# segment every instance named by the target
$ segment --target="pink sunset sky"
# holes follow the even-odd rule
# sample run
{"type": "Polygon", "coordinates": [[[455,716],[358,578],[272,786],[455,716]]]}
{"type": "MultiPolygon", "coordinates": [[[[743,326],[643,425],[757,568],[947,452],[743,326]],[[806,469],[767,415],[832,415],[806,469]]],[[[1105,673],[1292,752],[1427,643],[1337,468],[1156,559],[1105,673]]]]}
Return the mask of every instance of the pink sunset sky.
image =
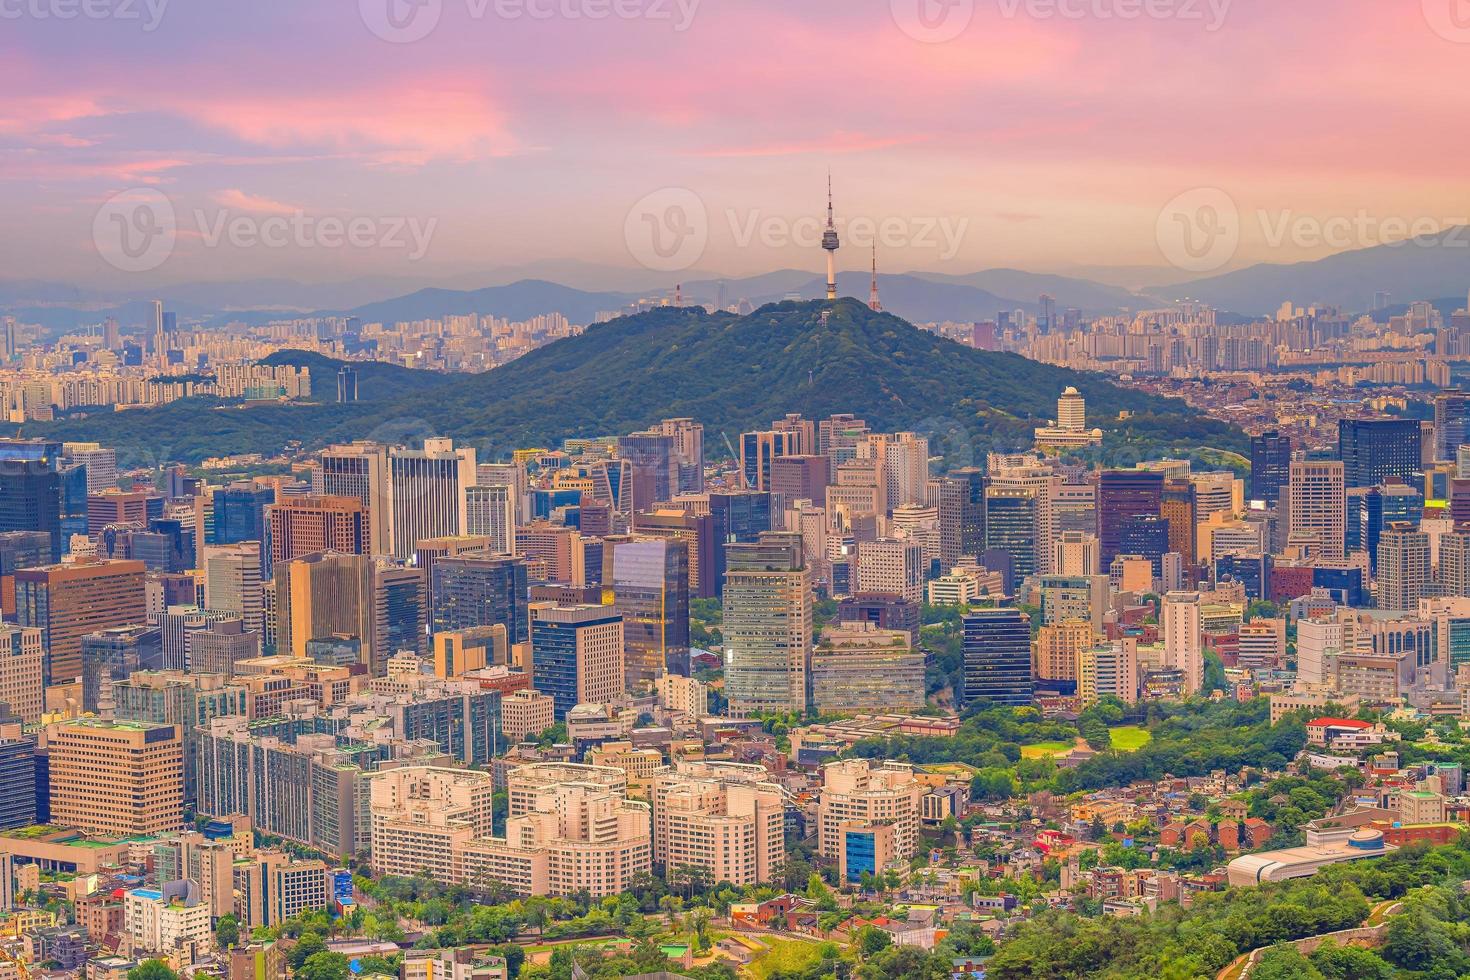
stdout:
{"type": "MultiPolygon", "coordinates": [[[[1220,188],[1241,211],[1241,245],[1229,266],[1317,258],[1337,248],[1307,241],[1272,242],[1262,228],[1282,216],[1444,222],[1470,215],[1470,1],[1430,0],[962,0],[744,0],[413,0],[171,0],[89,0],[98,16],[60,17],[84,0],[0,0],[0,211],[6,218],[3,277],[87,283],[116,281],[92,243],[96,210],[116,193],[149,187],[167,196],[179,218],[177,250],[152,276],[161,283],[274,275],[324,282],[380,274],[444,277],[552,259],[640,268],[628,212],[651,193],[683,188],[701,204],[706,241],[689,270],[737,276],[793,266],[820,268],[821,258],[781,231],[822,211],[827,169],[834,171],[839,218],[892,226],[881,256],[885,269],[964,273],[1003,265],[1041,271],[1133,266],[1169,268],[1155,235],[1161,208],[1192,188],[1220,188]],[[297,215],[433,221],[432,246],[416,261],[393,249],[206,246],[195,217],[297,215]],[[951,247],[916,238],[929,221],[964,230],[951,247]]],[[[839,258],[845,269],[866,268],[868,255],[848,247],[839,258]]]]}

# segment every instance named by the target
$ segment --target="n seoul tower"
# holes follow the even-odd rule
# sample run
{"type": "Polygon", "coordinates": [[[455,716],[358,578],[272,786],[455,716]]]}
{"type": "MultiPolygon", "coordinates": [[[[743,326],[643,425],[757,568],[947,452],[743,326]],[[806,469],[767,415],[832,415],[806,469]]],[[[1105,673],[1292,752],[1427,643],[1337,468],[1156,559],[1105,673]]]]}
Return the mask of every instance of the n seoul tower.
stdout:
{"type": "Polygon", "coordinates": [[[827,301],[835,301],[837,297],[835,254],[840,245],[838,234],[835,225],[833,213],[831,175],[829,170],[828,189],[828,219],[822,242],[822,247],[827,253],[827,269],[828,273],[827,292],[827,301]]]}

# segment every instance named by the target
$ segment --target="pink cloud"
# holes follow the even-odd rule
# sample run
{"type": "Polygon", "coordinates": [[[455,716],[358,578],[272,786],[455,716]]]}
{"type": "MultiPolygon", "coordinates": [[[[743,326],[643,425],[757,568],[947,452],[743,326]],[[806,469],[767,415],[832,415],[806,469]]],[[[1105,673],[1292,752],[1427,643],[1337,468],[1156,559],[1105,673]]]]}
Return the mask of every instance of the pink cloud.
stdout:
{"type": "Polygon", "coordinates": [[[231,188],[218,191],[214,196],[214,202],[224,208],[259,214],[294,214],[301,210],[300,208],[262,196],[250,194],[238,189],[231,188]]]}

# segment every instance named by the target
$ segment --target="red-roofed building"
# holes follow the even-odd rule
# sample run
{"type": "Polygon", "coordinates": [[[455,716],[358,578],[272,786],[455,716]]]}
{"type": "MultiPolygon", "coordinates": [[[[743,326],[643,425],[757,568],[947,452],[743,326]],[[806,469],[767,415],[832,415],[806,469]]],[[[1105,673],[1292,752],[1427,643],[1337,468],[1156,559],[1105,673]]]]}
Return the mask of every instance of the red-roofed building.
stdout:
{"type": "Polygon", "coordinates": [[[1372,728],[1372,723],[1351,719],[1323,717],[1310,720],[1306,726],[1308,744],[1324,747],[1340,735],[1360,733],[1372,728]]]}

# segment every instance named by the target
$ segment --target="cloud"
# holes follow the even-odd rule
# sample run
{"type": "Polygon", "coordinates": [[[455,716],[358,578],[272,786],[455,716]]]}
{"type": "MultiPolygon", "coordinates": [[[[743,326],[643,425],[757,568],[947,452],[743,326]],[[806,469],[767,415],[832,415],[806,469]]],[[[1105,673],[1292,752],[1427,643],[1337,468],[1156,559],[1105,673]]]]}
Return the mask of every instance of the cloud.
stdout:
{"type": "Polygon", "coordinates": [[[258,214],[290,215],[300,212],[301,208],[265,197],[247,193],[239,189],[230,188],[219,191],[213,195],[215,203],[224,208],[258,214]]]}

